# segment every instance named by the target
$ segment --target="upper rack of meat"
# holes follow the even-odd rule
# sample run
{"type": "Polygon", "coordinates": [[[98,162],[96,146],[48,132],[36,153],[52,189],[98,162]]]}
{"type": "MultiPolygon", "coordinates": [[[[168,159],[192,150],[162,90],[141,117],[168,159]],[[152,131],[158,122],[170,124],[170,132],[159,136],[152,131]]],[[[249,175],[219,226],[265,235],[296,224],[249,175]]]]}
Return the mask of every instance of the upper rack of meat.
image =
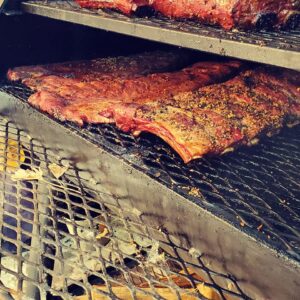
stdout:
{"type": "Polygon", "coordinates": [[[149,14],[144,12],[144,5],[149,1],[88,1],[78,0],[82,6],[94,8],[83,8],[74,1],[64,1],[55,0],[51,1],[30,1],[22,3],[21,8],[24,12],[84,25],[160,42],[227,56],[293,69],[300,70],[300,49],[299,32],[297,28],[299,21],[299,1],[251,1],[253,5],[249,6],[250,1],[206,1],[207,5],[201,6],[201,12],[198,4],[203,1],[188,1],[189,5],[176,1],[151,1],[152,5],[161,13],[149,14]],[[94,9],[99,7],[117,8],[128,15],[109,9],[94,9]],[[276,30],[270,31],[263,30],[259,31],[254,29],[268,27],[276,30]],[[201,23],[199,19],[204,21],[215,26],[208,25],[201,23]],[[222,26],[227,29],[234,28],[231,30],[223,30],[222,26]],[[244,32],[244,28],[253,29],[244,32]],[[143,8],[137,8],[143,4],[143,8]],[[211,9],[211,14],[207,12],[211,9]]]}

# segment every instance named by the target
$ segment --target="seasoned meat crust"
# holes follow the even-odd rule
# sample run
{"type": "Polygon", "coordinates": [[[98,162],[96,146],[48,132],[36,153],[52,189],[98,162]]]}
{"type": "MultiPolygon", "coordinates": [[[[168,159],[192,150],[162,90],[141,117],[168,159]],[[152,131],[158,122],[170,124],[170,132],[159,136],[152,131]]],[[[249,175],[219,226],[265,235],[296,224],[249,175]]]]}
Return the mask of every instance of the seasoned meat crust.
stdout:
{"type": "MultiPolygon", "coordinates": [[[[197,62],[196,64],[178,71],[135,76],[133,73],[129,76],[118,75],[106,76],[104,71],[95,81],[95,77],[84,77],[66,78],[58,74],[54,75],[28,76],[23,77],[23,83],[37,92],[28,99],[31,104],[41,110],[63,121],[72,121],[81,126],[85,123],[115,123],[118,128],[126,132],[130,132],[136,136],[145,131],[157,135],[168,143],[182,158],[186,163],[192,160],[209,154],[218,155],[242,145],[252,144],[260,135],[271,135],[275,133],[286,124],[298,124],[300,119],[300,73],[267,67],[259,67],[249,70],[245,70],[245,66],[237,61],[215,62],[197,62]]],[[[118,70],[118,64],[113,68],[118,70]]]]}
{"type": "Polygon", "coordinates": [[[61,120],[67,120],[75,122],[81,126],[85,123],[114,123],[114,107],[122,105],[132,106],[157,101],[161,102],[168,101],[172,96],[182,92],[195,90],[200,87],[210,84],[223,81],[237,73],[241,66],[241,63],[236,61],[230,61],[225,63],[213,62],[200,62],[176,72],[162,73],[157,73],[135,78],[111,78],[107,79],[105,76],[101,79],[88,82],[84,82],[77,79],[64,78],[52,75],[23,80],[23,83],[38,92],[33,95],[29,98],[29,102],[43,111],[48,113],[54,115],[61,120]]]}
{"type": "Polygon", "coordinates": [[[159,136],[172,146],[179,154],[185,162],[209,154],[220,154],[229,149],[245,144],[250,144],[258,137],[264,134],[271,135],[276,132],[286,124],[295,124],[300,122],[300,100],[299,81],[295,84],[295,75],[289,80],[289,72],[285,75],[276,75],[278,71],[265,68],[260,68],[255,70],[245,71],[240,75],[224,83],[207,86],[192,92],[182,93],[173,97],[167,104],[149,103],[139,107],[127,119],[122,116],[120,121],[116,117],[117,127],[138,134],[142,131],[147,131],[159,136]]]}
{"type": "Polygon", "coordinates": [[[231,29],[234,27],[249,28],[269,28],[274,26],[295,28],[299,24],[300,18],[300,0],[207,0],[108,0],[75,0],[81,7],[88,8],[108,8],[118,10],[128,15],[136,11],[138,7],[145,6],[149,6],[166,16],[171,18],[188,19],[195,19],[207,24],[218,25],[226,29],[231,29]]]}

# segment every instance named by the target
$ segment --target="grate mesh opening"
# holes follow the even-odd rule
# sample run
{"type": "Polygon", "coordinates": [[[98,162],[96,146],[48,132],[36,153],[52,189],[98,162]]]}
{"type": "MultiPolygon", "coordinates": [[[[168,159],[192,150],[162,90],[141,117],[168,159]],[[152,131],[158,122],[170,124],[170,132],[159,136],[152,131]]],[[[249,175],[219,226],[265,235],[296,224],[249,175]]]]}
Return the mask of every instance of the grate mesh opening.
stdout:
{"type": "Polygon", "coordinates": [[[117,297],[121,299],[195,299],[199,298],[220,299],[248,299],[233,276],[229,274],[221,274],[212,270],[203,258],[200,249],[187,248],[176,243],[176,237],[172,236],[162,228],[154,228],[144,223],[142,214],[135,208],[124,209],[113,195],[96,192],[85,187],[85,180],[93,180],[86,171],[77,169],[65,158],[60,158],[55,155],[55,149],[50,149],[30,137],[26,130],[17,128],[10,120],[0,117],[0,138],[1,142],[0,153],[1,169],[0,206],[0,295],[17,299],[113,299],[117,297]],[[59,174],[53,171],[53,162],[61,168],[65,168],[60,177],[56,178],[59,174]],[[183,257],[190,257],[188,262],[183,257]]]}

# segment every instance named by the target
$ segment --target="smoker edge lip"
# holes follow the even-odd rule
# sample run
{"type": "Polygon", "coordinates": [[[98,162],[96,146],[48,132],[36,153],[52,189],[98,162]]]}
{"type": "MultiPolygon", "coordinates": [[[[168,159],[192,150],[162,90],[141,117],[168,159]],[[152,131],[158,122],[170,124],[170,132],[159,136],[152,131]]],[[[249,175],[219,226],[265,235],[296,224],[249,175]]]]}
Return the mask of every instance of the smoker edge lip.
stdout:
{"type": "Polygon", "coordinates": [[[129,18],[117,13],[94,12],[84,9],[77,9],[69,5],[69,7],[60,7],[63,1],[52,1],[48,4],[40,1],[22,3],[21,8],[25,12],[55,19],[74,23],[133,36],[155,41],[207,52],[224,56],[232,57],[288,68],[300,71],[300,45],[296,44],[296,37],[299,36],[299,32],[290,33],[286,32],[276,33],[277,32],[263,33],[227,32],[220,29],[204,26],[197,26],[187,25],[183,22],[140,18],[129,18]],[[55,3],[59,4],[56,8],[55,3]]]}
{"type": "MultiPolygon", "coordinates": [[[[82,164],[95,175],[105,182],[110,192],[117,196],[123,197],[126,192],[129,200],[123,199],[137,206],[140,211],[152,216],[156,214],[160,216],[163,207],[168,207],[169,215],[167,219],[169,223],[172,219],[178,227],[187,228],[195,242],[195,233],[200,234],[201,241],[209,249],[208,245],[213,242],[215,247],[211,256],[213,266],[224,268],[229,273],[234,274],[238,273],[237,277],[245,281],[249,288],[254,289],[254,295],[260,295],[271,299],[280,294],[282,299],[288,294],[291,299],[300,292],[300,263],[286,256],[222,219],[218,216],[198,205],[189,199],[185,198],[131,165],[121,157],[112,154],[75,132],[29,106],[27,103],[0,91],[0,111],[3,116],[8,116],[19,126],[28,128],[31,137],[39,139],[43,143],[54,149],[58,149],[58,155],[69,158],[77,163],[82,164]],[[144,195],[144,201],[140,201],[140,194],[144,195]],[[145,189],[149,190],[149,193],[144,193],[145,189]],[[193,218],[197,213],[197,219],[193,218]],[[243,273],[247,269],[248,274],[243,273]]],[[[87,187],[95,189],[94,185],[87,187]]]]}

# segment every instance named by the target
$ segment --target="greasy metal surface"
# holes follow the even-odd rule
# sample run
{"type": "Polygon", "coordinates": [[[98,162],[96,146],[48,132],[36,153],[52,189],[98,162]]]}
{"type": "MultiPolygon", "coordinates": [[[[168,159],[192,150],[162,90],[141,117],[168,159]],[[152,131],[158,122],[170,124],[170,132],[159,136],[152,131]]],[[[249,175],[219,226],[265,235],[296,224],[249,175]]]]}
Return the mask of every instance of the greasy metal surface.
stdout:
{"type": "Polygon", "coordinates": [[[166,43],[212,53],[280,66],[293,69],[300,70],[300,44],[299,31],[285,32],[246,32],[238,31],[226,32],[221,29],[205,26],[190,21],[182,22],[171,20],[164,18],[145,18],[135,17],[129,18],[116,12],[108,11],[80,9],[77,4],[72,1],[63,1],[49,0],[47,1],[31,1],[22,3],[22,9],[26,12],[39,15],[89,26],[147,39],[166,43]]]}
{"type": "Polygon", "coordinates": [[[27,130],[19,128],[10,120],[0,116],[0,175],[1,179],[0,190],[0,297],[11,295],[15,299],[114,299],[118,297],[125,299],[160,299],[164,297],[168,299],[201,299],[201,293],[209,297],[208,288],[216,299],[247,299],[232,275],[216,273],[202,261],[201,250],[175,246],[170,235],[161,228],[146,225],[143,221],[142,213],[132,207],[125,210],[119,205],[119,200],[112,195],[97,192],[85,187],[89,172],[85,172],[85,180],[81,175],[82,170],[78,169],[69,159],[57,157],[56,151],[32,138],[27,130]],[[43,175],[37,180],[12,180],[12,176],[18,169],[27,170],[39,169],[43,175]],[[56,180],[50,170],[50,163],[69,167],[63,176],[56,180]],[[184,262],[182,256],[189,256],[195,263],[184,262]],[[18,153],[15,158],[10,157],[12,152],[18,153]],[[85,294],[84,298],[75,298],[85,294]],[[222,288],[217,282],[222,282],[222,288]],[[179,278],[183,283],[178,283],[179,278]]]}
{"type": "MultiPolygon", "coordinates": [[[[198,265],[198,260],[191,256],[191,248],[200,249],[202,261],[211,270],[219,274],[228,275],[238,281],[239,290],[254,299],[297,299],[299,294],[300,278],[300,264],[294,259],[289,259],[286,252],[279,252],[262,242],[259,236],[253,237],[246,227],[242,227],[237,224],[230,224],[230,215],[213,203],[215,198],[205,199],[199,196],[197,190],[190,190],[195,197],[189,196],[187,192],[190,188],[186,186],[182,189],[185,193],[184,197],[179,194],[180,190],[174,186],[174,191],[168,188],[166,184],[162,184],[148,176],[149,172],[138,170],[136,151],[123,151],[123,155],[117,155],[118,149],[110,143],[102,141],[92,142],[93,137],[83,134],[84,131],[60,124],[30,107],[27,103],[0,91],[0,113],[13,121],[21,128],[27,128],[31,138],[53,150],[56,161],[64,156],[78,170],[82,185],[80,188],[99,192],[105,196],[106,206],[111,208],[110,204],[126,214],[126,220],[130,220],[135,214],[140,215],[143,224],[155,229],[154,238],[160,232],[168,234],[169,247],[163,243],[159,243],[162,249],[183,261],[198,265]],[[190,249],[188,253],[179,249],[190,249]],[[113,152],[109,147],[115,148],[117,152],[113,152]]],[[[219,286],[226,290],[228,286],[227,276],[212,276],[219,286]]],[[[10,89],[7,85],[5,89],[24,99],[24,89],[20,87],[20,93],[16,93],[17,87],[10,89]]],[[[134,149],[143,155],[142,147],[134,149]]],[[[47,202],[38,208],[43,211],[47,202]]],[[[37,259],[34,254],[32,260],[37,259]]],[[[42,191],[45,186],[41,185],[42,191]]]]}

